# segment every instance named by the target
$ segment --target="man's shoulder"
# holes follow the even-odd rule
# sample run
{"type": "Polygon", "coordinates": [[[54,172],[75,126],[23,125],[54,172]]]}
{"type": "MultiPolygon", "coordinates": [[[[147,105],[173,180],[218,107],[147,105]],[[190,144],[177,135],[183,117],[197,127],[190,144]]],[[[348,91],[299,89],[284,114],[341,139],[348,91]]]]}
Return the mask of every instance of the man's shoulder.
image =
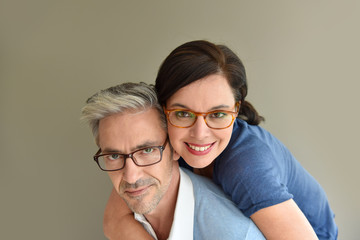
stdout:
{"type": "Polygon", "coordinates": [[[194,236],[198,239],[205,239],[209,240],[214,239],[258,239],[265,239],[254,223],[240,211],[227,195],[223,191],[223,190],[209,179],[191,172],[188,170],[183,170],[190,178],[193,185],[195,202],[194,215],[194,236]]]}
{"type": "Polygon", "coordinates": [[[210,179],[203,176],[198,175],[186,169],[182,169],[185,173],[191,180],[193,187],[194,194],[195,200],[195,206],[198,207],[204,208],[208,206],[212,206],[212,204],[219,204],[220,209],[228,205],[235,209],[242,215],[241,211],[237,209],[236,205],[231,201],[230,197],[223,192],[223,190],[210,179]],[[198,203],[201,203],[201,206],[197,206],[198,203]],[[206,199],[206,202],[201,200],[206,199]]]}
{"type": "Polygon", "coordinates": [[[215,194],[218,198],[223,199],[223,198],[227,199],[231,201],[229,197],[223,192],[223,190],[210,179],[203,176],[198,175],[187,169],[181,168],[190,178],[194,188],[194,191],[195,197],[199,194],[206,195],[211,194],[215,194]]]}
{"type": "Polygon", "coordinates": [[[194,217],[194,236],[197,236],[196,239],[256,239],[264,239],[261,233],[252,221],[241,212],[231,200],[223,191],[223,190],[209,179],[198,175],[186,169],[182,169],[189,177],[193,185],[194,196],[195,200],[194,217]]]}

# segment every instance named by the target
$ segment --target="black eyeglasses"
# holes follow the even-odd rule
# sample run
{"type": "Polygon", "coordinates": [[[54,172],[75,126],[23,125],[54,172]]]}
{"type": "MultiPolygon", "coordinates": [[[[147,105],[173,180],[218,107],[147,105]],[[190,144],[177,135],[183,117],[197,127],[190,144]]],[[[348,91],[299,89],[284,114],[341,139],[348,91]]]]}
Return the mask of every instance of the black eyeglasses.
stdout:
{"type": "Polygon", "coordinates": [[[144,148],[139,149],[131,153],[127,154],[123,154],[115,152],[100,154],[102,149],[99,149],[97,153],[93,157],[96,163],[97,163],[101,170],[106,171],[115,171],[123,169],[125,167],[126,159],[130,157],[137,166],[142,167],[153,165],[161,161],[162,159],[162,154],[168,141],[168,137],[162,146],[151,146],[144,148]]]}

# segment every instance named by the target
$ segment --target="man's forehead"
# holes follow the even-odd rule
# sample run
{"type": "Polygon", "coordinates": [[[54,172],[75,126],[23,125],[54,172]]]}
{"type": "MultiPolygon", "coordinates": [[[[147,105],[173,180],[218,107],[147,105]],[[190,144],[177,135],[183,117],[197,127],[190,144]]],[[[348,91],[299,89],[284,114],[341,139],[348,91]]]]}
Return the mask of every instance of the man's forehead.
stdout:
{"type": "Polygon", "coordinates": [[[152,146],[160,146],[165,142],[167,135],[166,129],[162,127],[158,112],[154,109],[148,109],[150,110],[137,112],[126,112],[114,114],[100,120],[99,129],[99,143],[102,150],[123,152],[134,151],[141,148],[152,146]]]}

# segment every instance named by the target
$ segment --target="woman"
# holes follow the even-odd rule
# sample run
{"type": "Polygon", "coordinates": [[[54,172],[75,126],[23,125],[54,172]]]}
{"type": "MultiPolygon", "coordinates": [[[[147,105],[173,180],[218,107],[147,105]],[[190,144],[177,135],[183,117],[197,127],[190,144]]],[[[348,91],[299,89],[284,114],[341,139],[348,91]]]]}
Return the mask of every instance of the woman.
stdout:
{"type": "Polygon", "coordinates": [[[228,48],[222,45],[216,45],[206,41],[193,41],[184,44],[175,49],[165,60],[159,70],[155,85],[160,103],[164,106],[165,112],[168,118],[168,128],[171,144],[194,172],[210,177],[229,194],[242,212],[252,219],[267,239],[316,239],[316,234],[319,239],[337,239],[337,228],[325,192],[312,176],[301,166],[282,143],[269,133],[258,125],[263,119],[249,102],[245,100],[247,93],[247,86],[245,70],[239,58],[228,48]]]}

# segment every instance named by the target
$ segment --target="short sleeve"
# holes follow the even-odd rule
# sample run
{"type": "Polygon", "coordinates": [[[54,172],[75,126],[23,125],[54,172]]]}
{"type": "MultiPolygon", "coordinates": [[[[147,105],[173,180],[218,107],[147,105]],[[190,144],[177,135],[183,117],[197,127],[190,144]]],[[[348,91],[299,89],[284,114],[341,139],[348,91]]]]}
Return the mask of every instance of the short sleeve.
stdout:
{"type": "Polygon", "coordinates": [[[270,145],[253,136],[248,136],[244,139],[240,140],[235,144],[233,143],[216,159],[214,173],[214,181],[220,185],[244,214],[249,217],[258,210],[283,202],[294,197],[289,193],[286,184],[286,166],[280,165],[275,151],[272,150],[270,145]]]}

